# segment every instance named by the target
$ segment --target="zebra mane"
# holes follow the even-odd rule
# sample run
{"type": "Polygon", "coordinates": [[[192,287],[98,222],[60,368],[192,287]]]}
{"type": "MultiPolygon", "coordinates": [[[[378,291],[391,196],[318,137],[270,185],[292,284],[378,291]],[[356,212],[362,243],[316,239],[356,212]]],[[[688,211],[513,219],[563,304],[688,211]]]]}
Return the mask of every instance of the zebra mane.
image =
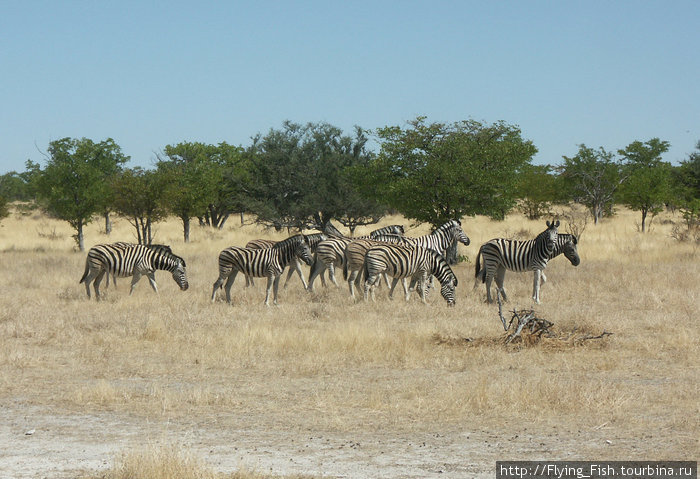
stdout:
{"type": "Polygon", "coordinates": [[[286,239],[278,242],[271,247],[274,249],[286,248],[288,245],[293,244],[305,243],[309,246],[309,239],[306,235],[302,234],[297,234],[286,239]]]}
{"type": "Polygon", "coordinates": [[[437,228],[430,234],[436,234],[441,231],[448,231],[459,226],[460,228],[461,226],[461,221],[452,219],[454,220],[450,220],[437,228]]]}

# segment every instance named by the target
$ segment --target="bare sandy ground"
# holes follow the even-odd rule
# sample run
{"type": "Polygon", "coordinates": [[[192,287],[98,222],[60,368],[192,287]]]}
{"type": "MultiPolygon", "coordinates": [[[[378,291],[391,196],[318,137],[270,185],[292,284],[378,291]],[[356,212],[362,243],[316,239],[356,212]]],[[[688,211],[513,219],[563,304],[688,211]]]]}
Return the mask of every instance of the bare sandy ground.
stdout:
{"type": "MultiPolygon", "coordinates": [[[[383,432],[345,433],[314,431],[261,430],[253,427],[255,421],[247,417],[191,418],[187,420],[152,422],[107,412],[91,415],[52,412],[44,409],[14,404],[0,408],[0,478],[70,478],[108,468],[121,453],[149,445],[177,445],[203,459],[213,469],[223,472],[233,472],[241,468],[273,474],[306,474],[337,478],[493,478],[496,460],[535,459],[563,460],[612,458],[623,451],[626,458],[637,448],[636,454],[646,455],[643,443],[637,434],[623,433],[601,427],[563,433],[555,427],[539,431],[519,430],[506,425],[500,430],[470,429],[467,424],[460,430],[407,433],[383,432]]],[[[647,452],[653,457],[653,449],[647,452]]]]}

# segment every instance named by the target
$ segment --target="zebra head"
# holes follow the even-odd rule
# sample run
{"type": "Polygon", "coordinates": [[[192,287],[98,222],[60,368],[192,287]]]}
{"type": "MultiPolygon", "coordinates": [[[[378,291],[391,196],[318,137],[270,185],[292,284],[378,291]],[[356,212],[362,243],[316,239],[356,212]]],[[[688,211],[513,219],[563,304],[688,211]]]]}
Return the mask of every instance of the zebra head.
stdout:
{"type": "Polygon", "coordinates": [[[448,307],[452,307],[456,304],[455,293],[455,289],[458,283],[457,277],[453,276],[442,283],[441,284],[441,294],[447,303],[448,307]]]}
{"type": "Polygon", "coordinates": [[[182,291],[187,290],[189,286],[186,273],[186,265],[184,259],[176,255],[172,254],[172,255],[176,260],[175,267],[172,271],[172,276],[174,280],[178,285],[182,291]]]}
{"type": "Polygon", "coordinates": [[[551,255],[555,248],[558,238],[558,231],[557,229],[560,224],[560,220],[549,222],[551,221],[546,221],[547,229],[537,237],[540,238],[544,238],[546,251],[551,255]]]}
{"type": "MultiPolygon", "coordinates": [[[[574,266],[578,266],[580,263],[580,259],[579,255],[577,251],[577,245],[578,241],[575,235],[570,235],[563,247],[563,252],[565,256],[570,262],[574,266]]],[[[566,236],[565,234],[561,236],[566,236]]]]}
{"type": "Polygon", "coordinates": [[[311,243],[309,239],[306,235],[300,235],[303,239],[296,244],[294,250],[294,255],[303,261],[308,265],[311,266],[313,262],[313,255],[311,251],[311,243]]]}
{"type": "Polygon", "coordinates": [[[434,234],[438,231],[444,229],[448,234],[452,234],[455,240],[465,245],[470,245],[470,240],[462,228],[460,220],[451,220],[436,230],[434,234]]]}

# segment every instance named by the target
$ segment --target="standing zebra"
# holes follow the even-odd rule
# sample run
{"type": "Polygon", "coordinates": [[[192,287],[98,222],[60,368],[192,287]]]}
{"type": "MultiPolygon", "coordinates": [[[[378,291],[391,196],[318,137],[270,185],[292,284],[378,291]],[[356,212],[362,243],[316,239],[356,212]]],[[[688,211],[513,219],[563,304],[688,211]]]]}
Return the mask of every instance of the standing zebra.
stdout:
{"type": "Polygon", "coordinates": [[[217,289],[221,288],[226,280],[225,289],[227,303],[231,303],[230,291],[238,271],[249,277],[268,277],[265,304],[269,305],[270,290],[274,287],[274,304],[277,304],[278,286],[281,275],[285,267],[296,257],[311,265],[312,258],[308,238],[301,233],[279,242],[267,249],[252,249],[237,247],[229,247],[220,252],[218,261],[219,265],[219,276],[214,284],[212,294],[212,303],[215,299],[217,289]]]}
{"type": "MultiPolygon", "coordinates": [[[[163,250],[169,253],[172,253],[172,250],[169,245],[157,244],[148,244],[147,247],[151,249],[163,250]]],[[[110,245],[116,248],[130,248],[137,245],[133,243],[123,242],[115,242],[110,245]]],[[[116,276],[115,274],[109,275],[108,273],[105,278],[105,288],[109,287],[110,276],[112,276],[113,286],[117,287],[116,276]]]]}
{"type": "MultiPolygon", "coordinates": [[[[460,220],[450,220],[436,229],[434,232],[423,236],[411,238],[407,236],[402,242],[406,245],[416,246],[432,250],[441,254],[455,241],[461,242],[465,245],[470,245],[470,240],[462,228],[460,220]]],[[[348,281],[351,295],[354,299],[354,292],[353,283],[359,290],[361,278],[359,274],[364,262],[364,256],[370,246],[360,243],[353,242],[348,245],[345,252],[345,257],[346,263],[343,268],[344,276],[348,281]],[[350,271],[349,276],[345,271],[350,271]]],[[[390,295],[392,293],[398,279],[395,278],[390,295]]],[[[395,244],[398,241],[390,241],[395,244]]]]}
{"type": "MultiPolygon", "coordinates": [[[[335,267],[343,266],[345,249],[350,242],[357,239],[372,239],[380,235],[404,235],[405,231],[403,225],[390,225],[370,232],[369,235],[357,237],[334,236],[319,243],[316,250],[313,263],[309,277],[307,291],[314,292],[313,285],[316,277],[321,274],[327,269],[329,270],[329,277],[334,284],[338,286],[335,276],[335,267]]],[[[321,276],[322,283],[325,287],[325,282],[321,276]]]]}
{"type": "Polygon", "coordinates": [[[493,303],[490,290],[491,282],[495,278],[498,290],[506,302],[507,296],[503,286],[506,269],[517,272],[534,271],[533,290],[533,300],[539,304],[540,277],[554,251],[557,243],[559,220],[551,222],[547,221],[547,228],[534,239],[526,241],[521,241],[499,238],[493,239],[482,245],[478,253],[475,264],[475,287],[479,280],[486,284],[487,302],[493,303]],[[479,258],[483,257],[483,267],[479,258]]]}
{"type": "MultiPolygon", "coordinates": [[[[427,284],[427,279],[429,275],[435,276],[441,284],[441,294],[449,306],[455,306],[455,291],[458,281],[452,270],[442,255],[433,250],[417,246],[407,246],[396,244],[385,244],[371,247],[365,255],[363,270],[365,280],[364,289],[365,301],[372,287],[372,299],[375,300],[373,286],[379,282],[381,273],[385,273],[395,278],[395,285],[397,279],[412,278],[411,285],[418,281],[421,300],[426,303],[425,299],[427,284]]],[[[406,301],[410,299],[410,289],[403,282],[406,301]]]]}
{"type": "Polygon", "coordinates": [[[85,284],[87,294],[90,299],[90,283],[94,281],[94,287],[96,298],[100,298],[99,286],[104,274],[122,277],[133,276],[129,295],[133,293],[135,285],[140,279],[142,275],[146,275],[154,291],[158,292],[155,277],[155,270],[169,271],[181,290],[187,290],[189,285],[187,279],[184,259],[172,253],[169,247],[161,247],[153,248],[143,245],[131,245],[123,243],[117,243],[116,245],[108,244],[96,245],[89,250],[86,260],[85,270],[80,282],[85,284]]]}
{"type": "MultiPolygon", "coordinates": [[[[305,289],[307,288],[307,283],[303,273],[299,259],[295,257],[293,260],[293,265],[290,265],[289,271],[282,289],[286,289],[288,283],[294,272],[296,271],[305,289]]],[[[256,239],[248,242],[245,247],[249,249],[265,249],[270,248],[275,245],[278,241],[262,239],[256,239]]],[[[309,241],[309,245],[312,253],[315,253],[318,243],[329,238],[323,233],[313,233],[315,234],[306,235],[309,241]]],[[[246,276],[246,287],[254,285],[253,277],[246,276]]]]}

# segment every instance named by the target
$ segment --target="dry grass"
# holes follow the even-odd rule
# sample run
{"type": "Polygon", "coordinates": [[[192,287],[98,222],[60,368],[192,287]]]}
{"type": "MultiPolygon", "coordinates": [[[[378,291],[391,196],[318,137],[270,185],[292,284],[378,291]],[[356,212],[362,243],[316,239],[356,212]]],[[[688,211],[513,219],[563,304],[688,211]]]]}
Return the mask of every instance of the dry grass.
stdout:
{"type": "MultiPolygon", "coordinates": [[[[352,303],[346,287],[319,289],[314,296],[302,291],[297,277],[281,295],[279,307],[264,307],[264,280],[247,290],[240,276],[233,288],[233,305],[209,301],[220,249],[259,237],[282,238],[287,235],[238,225],[234,218],[223,231],[193,228],[191,244],[181,242],[181,225],[175,220],[157,226],[156,241],[168,244],[187,260],[190,289],[181,293],[167,273],[158,273],[160,295],[154,294],[144,279],[130,298],[127,279],[107,289],[104,302],[88,301],[80,280],[86,255],[75,251],[68,225],[38,215],[5,219],[0,230],[0,400],[69,411],[118,413],[179,421],[214,416],[226,428],[226,417],[247,417],[247,427],[263,429],[353,431],[426,431],[432,428],[459,429],[465,425],[503,431],[525,427],[535,430],[556,426],[560,434],[603,425],[623,437],[649,437],[635,449],[614,451],[626,459],[655,457],[680,459],[698,456],[700,328],[700,261],[692,246],[670,238],[671,225],[656,221],[653,231],[643,236],[635,231],[636,213],[621,211],[618,218],[587,228],[578,248],[583,263],[575,269],[562,256],[550,264],[537,314],[555,323],[554,330],[573,340],[544,340],[532,346],[504,346],[496,306],[484,304],[483,284],[473,291],[473,263],[464,263],[455,268],[460,281],[457,307],[448,309],[438,294],[432,293],[427,307],[418,302],[389,301],[381,289],[376,304],[352,303]],[[575,341],[575,334],[599,334],[605,329],[614,335],[597,341],[575,341]]],[[[473,261],[479,244],[507,233],[540,232],[545,226],[514,215],[501,223],[479,217],[462,220],[473,245],[459,250],[473,261]]],[[[506,274],[510,308],[530,307],[531,275],[506,274]]],[[[99,223],[89,226],[86,245],[134,238],[129,225],[121,219],[109,239],[99,233],[99,223]]],[[[408,231],[413,236],[427,233],[427,226],[408,231]]],[[[382,224],[409,222],[393,216],[382,224]]],[[[582,444],[580,453],[598,451],[582,444]]],[[[108,477],[133,477],[116,472],[108,477]]],[[[149,475],[139,477],[186,477],[149,475]]]]}

